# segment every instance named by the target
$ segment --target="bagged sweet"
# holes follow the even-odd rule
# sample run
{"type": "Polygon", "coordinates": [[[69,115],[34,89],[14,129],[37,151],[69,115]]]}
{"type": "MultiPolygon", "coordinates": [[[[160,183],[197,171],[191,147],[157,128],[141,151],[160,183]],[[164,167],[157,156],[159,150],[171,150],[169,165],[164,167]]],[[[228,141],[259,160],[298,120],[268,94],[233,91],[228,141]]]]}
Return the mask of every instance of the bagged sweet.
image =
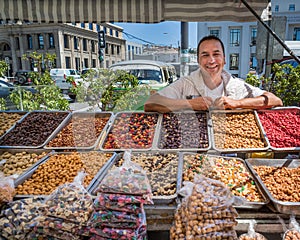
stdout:
{"type": "Polygon", "coordinates": [[[1,171],[0,174],[0,207],[4,204],[13,201],[13,197],[15,196],[14,177],[15,179],[14,175],[5,177],[3,173],[1,171]]]}
{"type": "Polygon", "coordinates": [[[143,196],[146,204],[153,204],[152,197],[152,193],[150,183],[146,173],[142,168],[142,167],[135,163],[131,161],[131,153],[128,151],[126,151],[123,156],[124,162],[120,167],[110,170],[101,182],[96,191],[97,192],[119,194],[143,196]]]}
{"type": "Polygon", "coordinates": [[[241,235],[240,234],[239,240],[266,240],[268,239],[261,234],[256,232],[255,231],[254,227],[255,223],[254,221],[250,221],[248,229],[248,232],[241,235]]]}
{"type": "Polygon", "coordinates": [[[283,240],[300,240],[300,228],[299,224],[296,220],[295,216],[293,215],[291,215],[290,218],[289,227],[285,232],[283,236],[283,240]]]}

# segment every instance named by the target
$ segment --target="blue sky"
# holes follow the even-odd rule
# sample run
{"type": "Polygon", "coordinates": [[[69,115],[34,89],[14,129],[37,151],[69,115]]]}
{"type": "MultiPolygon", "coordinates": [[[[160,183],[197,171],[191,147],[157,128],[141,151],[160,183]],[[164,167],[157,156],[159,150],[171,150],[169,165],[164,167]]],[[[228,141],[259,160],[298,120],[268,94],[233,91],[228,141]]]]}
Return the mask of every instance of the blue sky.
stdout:
{"type": "MultiPolygon", "coordinates": [[[[160,45],[171,45],[177,47],[181,40],[180,33],[181,35],[181,23],[173,21],[169,21],[165,22],[151,24],[133,23],[113,23],[123,28],[125,32],[133,36],[129,36],[123,33],[123,37],[128,40],[134,42],[142,43],[146,44],[146,42],[141,41],[135,38],[143,39],[142,40],[146,41],[160,45]]],[[[196,23],[189,23],[189,47],[193,48],[197,48],[197,42],[196,23]]]]}

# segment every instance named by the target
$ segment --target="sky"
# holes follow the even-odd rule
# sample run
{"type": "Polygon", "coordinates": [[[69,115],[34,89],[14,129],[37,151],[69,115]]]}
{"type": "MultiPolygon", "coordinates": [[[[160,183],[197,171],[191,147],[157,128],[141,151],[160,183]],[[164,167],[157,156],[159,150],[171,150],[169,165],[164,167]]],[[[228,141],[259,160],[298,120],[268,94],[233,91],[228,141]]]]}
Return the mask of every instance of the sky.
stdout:
{"type": "MultiPolygon", "coordinates": [[[[133,23],[114,23],[114,24],[123,28],[123,38],[129,41],[140,43],[147,44],[147,42],[152,43],[159,45],[167,45],[167,46],[171,45],[174,47],[178,47],[178,40],[180,46],[181,36],[181,23],[176,21],[168,21],[164,22],[151,24],[133,23]]],[[[197,40],[196,23],[189,23],[189,48],[197,48],[197,40]]]]}

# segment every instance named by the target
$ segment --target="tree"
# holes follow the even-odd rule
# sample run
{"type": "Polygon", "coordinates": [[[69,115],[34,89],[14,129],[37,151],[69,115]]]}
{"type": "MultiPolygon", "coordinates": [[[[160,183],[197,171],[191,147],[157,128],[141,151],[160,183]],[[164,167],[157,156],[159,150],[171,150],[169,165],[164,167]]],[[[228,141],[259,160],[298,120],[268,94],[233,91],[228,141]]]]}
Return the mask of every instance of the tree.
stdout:
{"type": "Polygon", "coordinates": [[[300,100],[300,65],[294,68],[289,64],[284,64],[282,65],[275,63],[272,69],[273,71],[270,77],[259,77],[252,74],[248,74],[245,81],[255,86],[259,86],[264,89],[268,91],[273,93],[282,99],[284,106],[299,106],[300,100]]]}
{"type": "Polygon", "coordinates": [[[97,69],[97,71],[91,70],[83,76],[84,80],[80,85],[72,89],[76,94],[76,99],[78,102],[82,102],[86,101],[92,107],[96,106],[103,111],[115,111],[133,110],[142,109],[144,103],[146,99],[150,93],[150,87],[147,85],[140,85],[137,78],[130,74],[125,71],[117,70],[119,71],[114,71],[107,69],[97,69]]]}
{"type": "Polygon", "coordinates": [[[23,55],[23,59],[34,62],[34,66],[36,67],[38,71],[29,73],[33,83],[33,87],[37,90],[34,94],[31,92],[19,86],[10,94],[10,98],[17,107],[22,110],[69,110],[69,103],[63,96],[60,90],[55,84],[51,78],[49,72],[50,66],[54,65],[54,60],[56,57],[56,55],[47,53],[45,55],[35,52],[33,52],[28,55],[23,55]]]}
{"type": "Polygon", "coordinates": [[[6,73],[8,69],[8,65],[5,61],[1,60],[0,60],[0,77],[2,77],[5,75],[5,71],[6,73]]]}

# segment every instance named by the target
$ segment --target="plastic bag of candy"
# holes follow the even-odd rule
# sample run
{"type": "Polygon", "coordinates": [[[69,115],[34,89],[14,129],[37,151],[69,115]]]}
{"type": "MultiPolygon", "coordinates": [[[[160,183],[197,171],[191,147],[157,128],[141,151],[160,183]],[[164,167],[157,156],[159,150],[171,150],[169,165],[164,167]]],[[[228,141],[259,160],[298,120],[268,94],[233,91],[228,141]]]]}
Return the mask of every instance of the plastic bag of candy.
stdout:
{"type": "Polygon", "coordinates": [[[296,220],[295,215],[291,215],[290,218],[289,222],[289,226],[287,230],[285,231],[283,236],[283,240],[300,240],[300,226],[298,222],[296,220]]]}
{"type": "Polygon", "coordinates": [[[267,238],[261,234],[255,231],[254,227],[255,225],[255,221],[250,221],[249,223],[248,232],[243,234],[239,236],[239,240],[267,240],[267,238]]]}
{"type": "Polygon", "coordinates": [[[14,175],[8,176],[4,176],[4,173],[0,172],[0,207],[4,204],[13,201],[13,198],[15,195],[14,179],[15,177],[14,175]]]}
{"type": "Polygon", "coordinates": [[[152,192],[149,180],[146,173],[141,166],[131,161],[131,155],[130,151],[126,151],[123,156],[125,162],[121,166],[110,170],[101,182],[96,192],[111,193],[130,195],[135,196],[141,196],[145,199],[145,203],[149,204],[153,204],[152,197],[152,192]]]}

